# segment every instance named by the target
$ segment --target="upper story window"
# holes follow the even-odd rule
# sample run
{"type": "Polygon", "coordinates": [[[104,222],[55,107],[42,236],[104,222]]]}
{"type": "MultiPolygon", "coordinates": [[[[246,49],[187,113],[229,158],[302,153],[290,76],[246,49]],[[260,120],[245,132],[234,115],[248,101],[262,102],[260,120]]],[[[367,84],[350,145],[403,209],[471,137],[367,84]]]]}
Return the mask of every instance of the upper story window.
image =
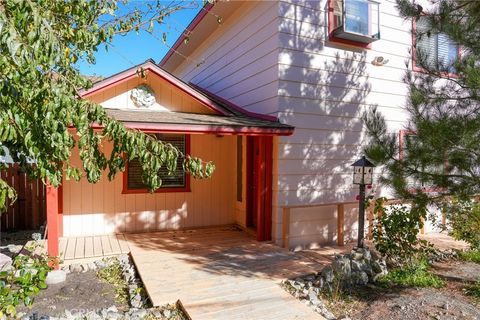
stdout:
{"type": "Polygon", "coordinates": [[[458,45],[453,42],[448,36],[440,32],[431,31],[427,19],[422,17],[416,20],[414,30],[415,34],[414,43],[415,48],[414,63],[414,67],[419,68],[420,64],[417,59],[421,59],[425,66],[432,70],[445,71],[454,74],[455,70],[452,64],[455,62],[458,57],[459,51],[458,45]]]}
{"type": "Polygon", "coordinates": [[[329,40],[343,42],[356,45],[365,46],[379,39],[380,39],[379,8],[379,3],[367,0],[329,0],[329,40]]]}
{"type": "MultiPolygon", "coordinates": [[[[178,158],[176,171],[169,175],[166,167],[162,166],[158,173],[158,174],[162,180],[162,186],[155,192],[188,192],[190,187],[189,184],[189,176],[183,171],[182,164],[183,159],[178,158]]],[[[142,181],[142,169],[138,160],[135,159],[127,163],[126,171],[124,173],[124,193],[148,193],[148,188],[142,181]]],[[[157,139],[174,146],[184,154],[189,154],[189,136],[176,134],[159,134],[153,134],[157,139]]]]}

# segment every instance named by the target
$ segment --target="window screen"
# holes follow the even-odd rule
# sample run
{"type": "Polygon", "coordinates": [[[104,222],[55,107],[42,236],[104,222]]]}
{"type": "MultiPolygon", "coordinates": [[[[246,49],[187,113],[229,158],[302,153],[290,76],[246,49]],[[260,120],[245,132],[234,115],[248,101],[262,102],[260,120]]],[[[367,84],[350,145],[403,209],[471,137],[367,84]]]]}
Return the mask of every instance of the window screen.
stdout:
{"type": "Polygon", "coordinates": [[[452,63],[457,59],[458,51],[458,46],[443,33],[437,33],[429,32],[429,28],[428,21],[424,18],[419,18],[416,23],[416,52],[418,57],[422,57],[428,68],[439,70],[443,70],[451,72],[455,71],[452,66],[452,63]]]}
{"type": "MultiPolygon", "coordinates": [[[[183,159],[179,157],[177,160],[177,168],[175,172],[169,175],[166,167],[164,166],[159,170],[158,175],[162,180],[162,184],[161,188],[181,188],[186,186],[186,175],[183,170],[182,165],[183,159]]],[[[147,189],[147,185],[143,184],[141,174],[143,173],[139,162],[136,159],[128,162],[128,170],[127,183],[128,189],[147,189]]],[[[155,134],[156,138],[166,143],[170,143],[184,154],[186,154],[186,139],[185,135],[161,134],[155,134]]]]}

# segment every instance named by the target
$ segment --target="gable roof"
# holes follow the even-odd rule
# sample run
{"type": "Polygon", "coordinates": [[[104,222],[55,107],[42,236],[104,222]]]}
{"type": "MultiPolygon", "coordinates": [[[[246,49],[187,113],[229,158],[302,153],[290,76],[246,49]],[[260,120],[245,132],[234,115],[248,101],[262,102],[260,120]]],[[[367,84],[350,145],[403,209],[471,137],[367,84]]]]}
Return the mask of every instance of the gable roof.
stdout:
{"type": "Polygon", "coordinates": [[[215,112],[215,114],[200,114],[180,112],[166,112],[147,110],[106,109],[107,113],[118,121],[122,121],[129,127],[145,130],[150,130],[176,132],[218,133],[233,134],[260,134],[289,135],[293,133],[294,127],[280,123],[276,117],[250,112],[208,91],[197,86],[183,81],[155,64],[153,60],[149,59],[145,62],[97,82],[89,89],[80,92],[83,98],[87,98],[92,95],[138,76],[138,69],[151,72],[198,101],[215,112]]]}
{"type": "Polygon", "coordinates": [[[160,67],[151,59],[149,59],[141,64],[132,67],[126,70],[113,75],[95,83],[90,89],[79,91],[83,98],[87,98],[95,93],[102,91],[119,83],[138,77],[138,70],[142,69],[148,72],[151,72],[187,94],[205,106],[216,112],[217,114],[226,115],[232,115],[232,113],[203,93],[160,67]]]}

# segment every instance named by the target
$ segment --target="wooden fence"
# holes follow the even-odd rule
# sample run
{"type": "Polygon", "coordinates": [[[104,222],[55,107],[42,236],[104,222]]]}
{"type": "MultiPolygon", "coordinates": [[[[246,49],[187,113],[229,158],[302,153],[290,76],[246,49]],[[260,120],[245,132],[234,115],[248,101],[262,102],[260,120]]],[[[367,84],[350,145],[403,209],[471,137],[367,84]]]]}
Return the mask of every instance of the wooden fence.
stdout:
{"type": "Polygon", "coordinates": [[[26,173],[21,171],[18,165],[12,164],[9,168],[0,172],[1,178],[5,181],[17,191],[17,199],[13,204],[8,202],[7,211],[1,214],[1,231],[27,230],[32,229],[38,229],[46,220],[46,212],[45,199],[46,191],[45,186],[39,178],[33,180],[27,177],[26,173]]]}

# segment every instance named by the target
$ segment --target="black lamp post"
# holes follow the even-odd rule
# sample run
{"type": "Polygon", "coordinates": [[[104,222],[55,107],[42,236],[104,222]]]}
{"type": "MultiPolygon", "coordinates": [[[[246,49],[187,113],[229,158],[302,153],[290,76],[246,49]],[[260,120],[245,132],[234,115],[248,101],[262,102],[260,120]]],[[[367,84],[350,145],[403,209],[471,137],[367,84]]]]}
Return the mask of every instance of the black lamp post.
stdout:
{"type": "Polygon", "coordinates": [[[353,183],[359,185],[360,194],[359,201],[359,208],[358,231],[358,238],[357,247],[363,248],[364,244],[365,204],[365,185],[372,185],[373,175],[373,168],[376,166],[368,160],[364,155],[363,157],[351,165],[354,167],[353,183]]]}

